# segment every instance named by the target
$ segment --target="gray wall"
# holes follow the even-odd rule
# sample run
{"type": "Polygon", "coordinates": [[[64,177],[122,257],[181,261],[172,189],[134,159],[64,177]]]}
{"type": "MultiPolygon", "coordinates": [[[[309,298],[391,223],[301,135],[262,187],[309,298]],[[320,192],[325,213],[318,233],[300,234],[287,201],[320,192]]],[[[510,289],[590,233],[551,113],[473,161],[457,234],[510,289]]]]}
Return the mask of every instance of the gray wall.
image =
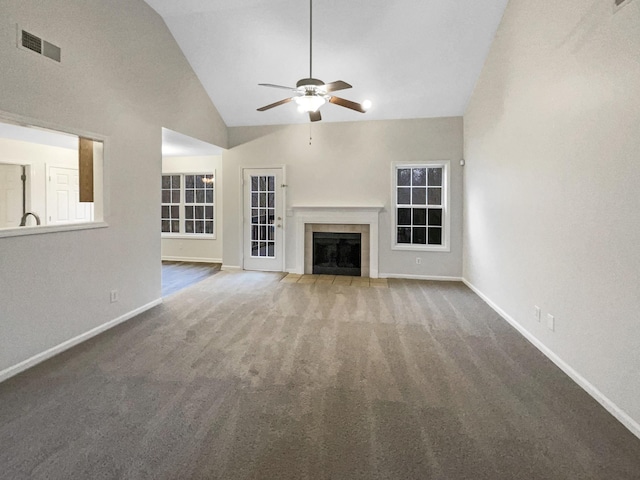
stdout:
{"type": "Polygon", "coordinates": [[[564,364],[580,383],[607,404],[623,421],[640,435],[640,332],[638,317],[640,310],[640,62],[640,2],[633,2],[614,15],[611,2],[538,0],[511,0],[465,117],[465,230],[464,275],[477,289],[515,321],[557,361],[564,364]],[[534,304],[556,317],[555,333],[534,319],[534,304]]]}
{"type": "MultiPolygon", "coordinates": [[[[240,179],[242,167],[273,166],[285,165],[287,177],[287,206],[370,205],[385,207],[380,215],[379,254],[379,269],[381,276],[386,274],[447,277],[462,277],[462,168],[459,164],[462,154],[462,117],[434,119],[322,123],[307,125],[258,127],[234,127],[229,129],[229,150],[223,153],[223,169],[225,182],[224,199],[225,208],[223,258],[225,266],[242,266],[242,204],[240,179]],[[393,162],[417,162],[426,160],[451,160],[451,251],[447,253],[395,251],[391,250],[392,215],[391,204],[393,162]],[[416,256],[422,257],[422,265],[416,265],[416,256]],[[310,131],[313,139],[309,146],[310,131]]],[[[295,234],[293,222],[289,221],[286,226],[286,270],[295,269],[295,234]]]]}
{"type": "Polygon", "coordinates": [[[31,0],[3,0],[0,4],[0,92],[0,111],[32,118],[69,129],[77,129],[105,136],[106,228],[0,239],[0,372],[46,350],[160,298],[160,243],[159,220],[161,157],[161,126],[225,147],[227,143],[226,127],[160,17],[141,0],[50,0],[46,2],[31,0]],[[16,24],[63,48],[61,65],[16,47],[16,24]],[[120,302],[109,304],[110,289],[119,289],[120,302]]]}

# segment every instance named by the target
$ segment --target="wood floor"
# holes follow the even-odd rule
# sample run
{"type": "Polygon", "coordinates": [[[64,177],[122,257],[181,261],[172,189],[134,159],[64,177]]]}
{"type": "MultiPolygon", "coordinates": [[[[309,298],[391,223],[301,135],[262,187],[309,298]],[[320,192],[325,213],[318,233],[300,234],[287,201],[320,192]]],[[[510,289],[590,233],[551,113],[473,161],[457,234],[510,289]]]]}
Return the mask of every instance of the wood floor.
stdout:
{"type": "Polygon", "coordinates": [[[387,288],[281,282],[283,274],[220,272],[168,297],[163,304],[0,385],[0,479],[251,479],[342,480],[367,479],[611,480],[640,478],[640,442],[461,283],[389,280],[387,288]]]}
{"type": "Polygon", "coordinates": [[[190,286],[220,271],[221,264],[184,262],[162,261],[162,297],[165,297],[190,286]]]}

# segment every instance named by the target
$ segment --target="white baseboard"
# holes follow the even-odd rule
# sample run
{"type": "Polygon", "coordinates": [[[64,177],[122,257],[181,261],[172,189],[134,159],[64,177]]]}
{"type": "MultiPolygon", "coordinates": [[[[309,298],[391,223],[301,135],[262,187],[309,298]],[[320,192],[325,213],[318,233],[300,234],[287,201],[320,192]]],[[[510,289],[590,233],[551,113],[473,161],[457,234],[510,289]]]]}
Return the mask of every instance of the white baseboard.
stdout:
{"type": "Polygon", "coordinates": [[[59,354],[128,320],[162,303],[162,297],[143,306],[133,310],[117,318],[66,341],[15,365],[0,371],[0,383],[34,366],[59,354]]]}
{"type": "Polygon", "coordinates": [[[222,263],[222,259],[215,258],[193,257],[166,256],[162,256],[161,260],[166,261],[188,262],[197,263],[222,263]]]}
{"type": "Polygon", "coordinates": [[[468,280],[463,277],[462,281],[475,293],[503,318],[509,323],[531,343],[548,358],[584,390],[590,395],[629,430],[640,439],[640,424],[637,422],[574,369],[514,319],[503,310],[468,280]]]}
{"type": "Polygon", "coordinates": [[[379,273],[378,277],[381,278],[409,279],[420,280],[443,281],[460,282],[464,280],[460,277],[438,276],[421,275],[405,274],[383,273],[379,273]]]}
{"type": "Polygon", "coordinates": [[[243,268],[239,266],[227,265],[223,264],[221,267],[221,271],[236,272],[243,271],[243,268]]]}

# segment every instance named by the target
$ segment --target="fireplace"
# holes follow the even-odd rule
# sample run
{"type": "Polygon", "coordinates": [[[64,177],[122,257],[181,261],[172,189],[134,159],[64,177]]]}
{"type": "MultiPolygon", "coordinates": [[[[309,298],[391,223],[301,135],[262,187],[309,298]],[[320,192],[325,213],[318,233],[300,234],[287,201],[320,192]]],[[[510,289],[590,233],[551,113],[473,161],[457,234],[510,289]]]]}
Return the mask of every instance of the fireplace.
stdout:
{"type": "Polygon", "coordinates": [[[361,276],[361,233],[313,232],[313,262],[312,274],[342,275],[353,276],[361,276]]]}
{"type": "Polygon", "coordinates": [[[382,207],[374,206],[293,206],[286,215],[294,217],[296,236],[295,254],[296,258],[296,267],[292,273],[307,274],[314,274],[313,259],[313,233],[360,234],[360,276],[365,277],[378,278],[378,215],[382,207]]]}
{"type": "MultiPolygon", "coordinates": [[[[345,271],[342,273],[326,273],[333,275],[342,275],[361,276],[368,277],[370,274],[370,242],[369,225],[355,224],[327,224],[307,223],[304,229],[305,236],[304,249],[304,274],[321,273],[314,268],[315,244],[314,239],[317,234],[331,234],[346,239],[359,237],[359,245],[358,252],[359,260],[358,267],[347,267],[350,268],[359,268],[359,274],[352,270],[352,274],[345,271]]],[[[344,257],[346,249],[344,240],[342,245],[344,257]]],[[[356,264],[352,260],[347,263],[356,264]]],[[[324,244],[328,242],[325,237],[324,244]]]]}

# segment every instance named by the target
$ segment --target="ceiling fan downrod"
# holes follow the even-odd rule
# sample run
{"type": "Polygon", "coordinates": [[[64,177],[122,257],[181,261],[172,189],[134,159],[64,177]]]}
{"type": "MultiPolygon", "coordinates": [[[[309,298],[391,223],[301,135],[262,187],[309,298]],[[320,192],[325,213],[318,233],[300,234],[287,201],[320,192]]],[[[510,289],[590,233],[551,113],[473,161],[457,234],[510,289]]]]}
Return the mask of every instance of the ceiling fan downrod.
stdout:
{"type": "Polygon", "coordinates": [[[312,25],[312,4],[313,0],[310,0],[310,29],[309,27],[310,33],[310,43],[309,47],[310,53],[310,71],[309,78],[313,78],[312,71],[312,34],[313,30],[312,25]]]}

